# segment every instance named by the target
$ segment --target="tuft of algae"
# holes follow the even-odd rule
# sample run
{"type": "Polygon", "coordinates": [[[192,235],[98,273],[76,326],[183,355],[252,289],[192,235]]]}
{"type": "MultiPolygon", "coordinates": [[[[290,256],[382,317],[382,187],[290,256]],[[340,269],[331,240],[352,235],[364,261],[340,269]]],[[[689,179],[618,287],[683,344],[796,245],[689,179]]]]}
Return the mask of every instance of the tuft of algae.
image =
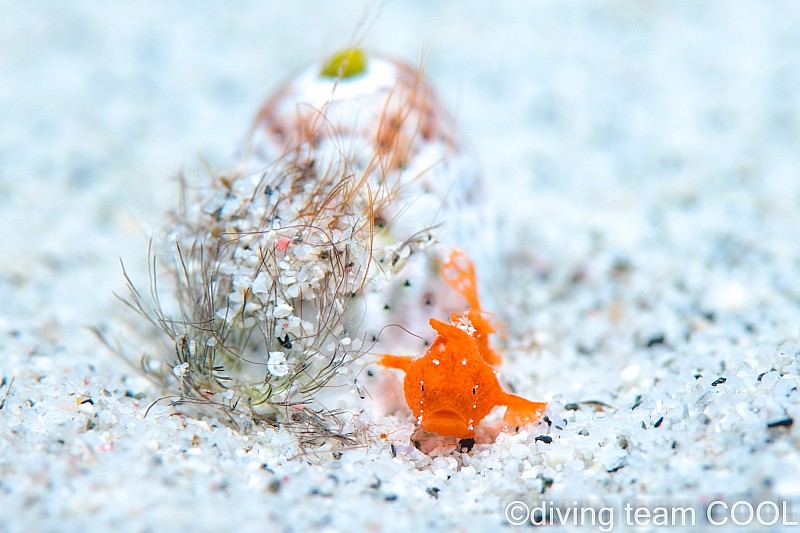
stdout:
{"type": "Polygon", "coordinates": [[[336,53],[324,63],[320,73],[323,76],[331,78],[339,78],[344,79],[356,76],[363,73],[366,69],[367,63],[367,57],[365,52],[358,48],[349,48],[336,53]]]}

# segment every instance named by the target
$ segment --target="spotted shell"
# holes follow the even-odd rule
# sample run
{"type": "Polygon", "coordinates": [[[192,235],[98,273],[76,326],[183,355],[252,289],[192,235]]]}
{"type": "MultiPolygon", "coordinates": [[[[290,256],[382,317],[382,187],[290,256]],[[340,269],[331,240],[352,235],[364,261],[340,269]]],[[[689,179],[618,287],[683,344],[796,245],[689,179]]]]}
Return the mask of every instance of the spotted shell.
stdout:
{"type": "Polygon", "coordinates": [[[480,184],[474,163],[463,149],[454,122],[418,68],[389,57],[358,52],[358,68],[352,68],[344,61],[357,55],[348,50],[301,70],[278,89],[258,110],[245,150],[251,172],[280,161],[290,161],[297,169],[311,169],[309,181],[333,176],[360,182],[360,198],[354,197],[348,209],[372,228],[369,246],[371,254],[365,283],[349,309],[348,328],[379,350],[415,349],[434,340],[427,322],[430,316],[445,316],[465,306],[438,274],[440,250],[456,246],[470,250],[474,245],[476,229],[480,224],[480,184]]]}

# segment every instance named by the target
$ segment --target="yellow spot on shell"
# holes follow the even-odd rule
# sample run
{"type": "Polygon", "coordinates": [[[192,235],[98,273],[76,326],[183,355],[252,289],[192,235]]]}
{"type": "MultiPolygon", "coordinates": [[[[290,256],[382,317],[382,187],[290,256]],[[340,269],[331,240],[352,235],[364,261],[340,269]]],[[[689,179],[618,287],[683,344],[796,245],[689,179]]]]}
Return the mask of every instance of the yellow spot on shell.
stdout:
{"type": "Polygon", "coordinates": [[[366,70],[367,62],[367,56],[361,49],[355,48],[349,48],[341,51],[335,54],[323,64],[320,75],[331,78],[335,78],[339,77],[344,79],[362,74],[366,70]]]}

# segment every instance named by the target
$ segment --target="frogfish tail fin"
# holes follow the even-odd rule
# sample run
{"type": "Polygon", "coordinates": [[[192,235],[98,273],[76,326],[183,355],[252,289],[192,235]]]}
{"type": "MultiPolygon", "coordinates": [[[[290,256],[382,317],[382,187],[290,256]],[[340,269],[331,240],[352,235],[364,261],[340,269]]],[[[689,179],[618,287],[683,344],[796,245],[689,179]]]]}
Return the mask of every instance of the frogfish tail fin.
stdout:
{"type": "Polygon", "coordinates": [[[447,283],[467,300],[471,308],[476,309],[480,309],[477,290],[476,275],[474,265],[467,255],[462,251],[457,249],[453,249],[450,254],[448,259],[442,266],[442,276],[447,283]]]}
{"type": "Polygon", "coordinates": [[[503,360],[502,356],[497,352],[488,346],[487,342],[487,346],[481,348],[480,352],[484,360],[490,365],[494,367],[502,365],[503,360]]]}
{"type": "Polygon", "coordinates": [[[504,422],[510,426],[522,426],[540,419],[543,415],[545,410],[546,402],[533,402],[518,396],[511,394],[506,394],[505,398],[507,409],[504,418],[504,422]]]}

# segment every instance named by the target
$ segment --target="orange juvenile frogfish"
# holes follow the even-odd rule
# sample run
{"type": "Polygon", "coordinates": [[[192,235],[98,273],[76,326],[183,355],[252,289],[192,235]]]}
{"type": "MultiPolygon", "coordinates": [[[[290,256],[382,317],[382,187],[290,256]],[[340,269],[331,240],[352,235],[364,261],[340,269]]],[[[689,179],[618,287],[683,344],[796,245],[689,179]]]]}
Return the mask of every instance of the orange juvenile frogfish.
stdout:
{"type": "Polygon", "coordinates": [[[487,314],[480,308],[473,264],[465,254],[454,251],[442,269],[444,279],[468,300],[470,307],[468,311],[451,315],[452,325],[431,317],[430,325],[439,333],[425,355],[420,357],[384,355],[379,362],[384,366],[405,371],[404,392],[407,403],[423,430],[443,436],[454,436],[462,439],[475,437],[475,427],[497,406],[506,406],[504,421],[509,426],[520,426],[540,419],[547,403],[530,401],[502,390],[492,366],[500,363],[502,357],[489,347],[488,336],[496,330],[487,314]]]}

